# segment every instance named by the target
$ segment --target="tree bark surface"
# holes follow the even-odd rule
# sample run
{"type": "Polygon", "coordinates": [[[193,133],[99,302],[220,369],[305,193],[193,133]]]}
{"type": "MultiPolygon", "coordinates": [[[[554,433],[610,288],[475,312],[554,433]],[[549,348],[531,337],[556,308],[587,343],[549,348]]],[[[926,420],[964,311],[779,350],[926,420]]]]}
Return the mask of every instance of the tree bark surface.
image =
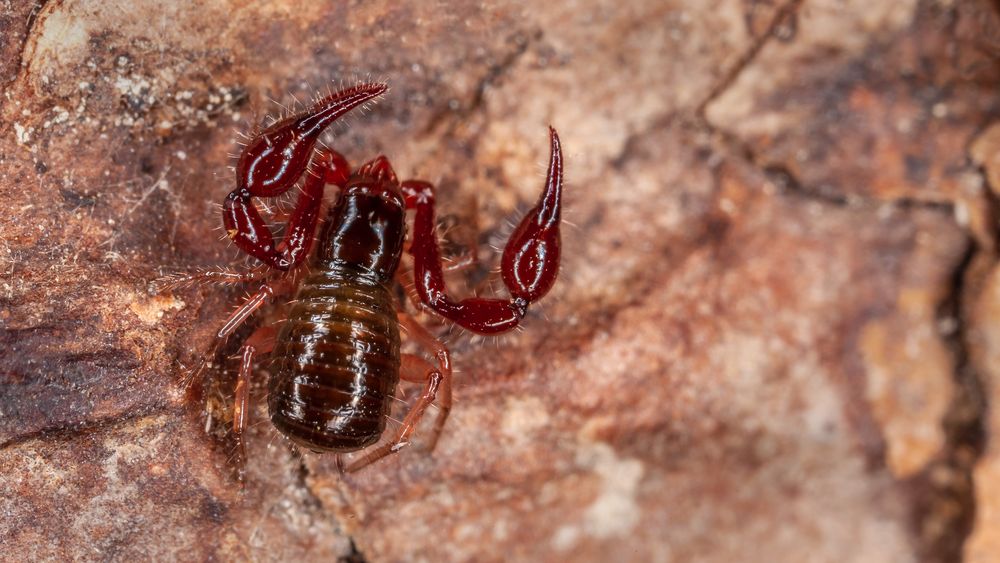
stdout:
{"type": "MultiPolygon", "coordinates": [[[[1000,551],[1000,446],[1000,304],[995,205],[1000,176],[1000,8],[990,0],[787,0],[499,2],[393,2],[6,0],[0,8],[0,551],[11,559],[143,560],[598,561],[994,561],[1000,551]],[[196,401],[185,397],[178,382],[210,349],[212,337],[243,291],[204,286],[152,293],[149,282],[166,273],[245,263],[223,239],[218,205],[233,187],[231,166],[239,135],[311,96],[368,77],[387,80],[392,90],[376,106],[333,127],[326,140],[356,164],[385,153],[401,176],[435,181],[448,246],[479,245],[479,267],[448,277],[455,294],[486,293],[509,222],[534,201],[542,185],[549,123],[558,129],[567,155],[562,273],[551,295],[530,310],[523,332],[478,339],[421,316],[452,348],[457,368],[454,409],[435,452],[421,448],[424,426],[413,446],[356,474],[340,476],[333,456],[297,451],[266,422],[266,368],[254,384],[246,489],[232,478],[230,425],[234,361],[214,370],[196,401]]],[[[234,337],[220,357],[234,353],[249,328],[234,337]]],[[[419,390],[404,383],[405,401],[419,390]]]]}

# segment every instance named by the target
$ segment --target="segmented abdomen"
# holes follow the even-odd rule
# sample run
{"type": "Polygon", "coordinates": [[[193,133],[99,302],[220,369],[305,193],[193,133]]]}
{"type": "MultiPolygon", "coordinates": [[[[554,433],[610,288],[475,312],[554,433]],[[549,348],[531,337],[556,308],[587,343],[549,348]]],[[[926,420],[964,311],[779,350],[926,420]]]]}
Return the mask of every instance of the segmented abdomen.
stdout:
{"type": "Polygon", "coordinates": [[[395,307],[386,287],[346,268],[313,272],[302,283],[288,317],[281,330],[272,356],[274,369],[270,380],[268,402],[271,420],[280,431],[298,444],[317,451],[350,451],[360,449],[377,441],[383,432],[399,376],[399,333],[395,307]]]}

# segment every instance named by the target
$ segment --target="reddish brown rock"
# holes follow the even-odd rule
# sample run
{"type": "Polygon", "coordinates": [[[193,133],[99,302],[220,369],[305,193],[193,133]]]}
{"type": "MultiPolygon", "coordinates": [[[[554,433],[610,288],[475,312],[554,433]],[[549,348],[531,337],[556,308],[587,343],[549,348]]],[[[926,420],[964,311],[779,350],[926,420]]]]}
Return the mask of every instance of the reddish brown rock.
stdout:
{"type": "Polygon", "coordinates": [[[0,46],[0,85],[5,85],[15,79],[20,68],[21,56],[21,50],[25,44],[28,30],[34,16],[40,7],[36,2],[17,2],[6,0],[0,15],[0,32],[6,40],[0,46]]]}
{"type": "Polygon", "coordinates": [[[953,201],[964,196],[977,197],[958,172],[966,166],[966,149],[972,135],[1000,110],[993,85],[1000,79],[996,61],[1000,23],[995,4],[986,0],[943,2],[908,0],[870,4],[864,1],[808,0],[785,21],[776,40],[768,42],[725,91],[706,108],[711,124],[736,136],[747,147],[760,167],[788,173],[803,185],[826,197],[910,198],[922,201],[953,201]]]}
{"type": "MultiPolygon", "coordinates": [[[[995,438],[1000,434],[1000,411],[996,407],[1000,402],[1000,322],[1000,272],[997,268],[996,257],[991,254],[982,257],[967,285],[969,329],[968,336],[971,361],[980,375],[984,403],[988,405],[982,425],[988,441],[974,472],[976,511],[976,527],[965,548],[964,554],[967,561],[979,563],[993,561],[1000,550],[1000,468],[1000,449],[995,438]]],[[[994,125],[977,138],[970,150],[975,162],[982,166],[991,189],[995,193],[1000,187],[1000,125],[994,125]]]]}
{"type": "MultiPolygon", "coordinates": [[[[991,442],[976,468],[974,476],[976,485],[976,528],[967,545],[964,553],[967,561],[979,563],[994,560],[1000,548],[1000,534],[997,529],[1000,524],[1000,490],[996,487],[1000,480],[1000,453],[995,442],[991,442]]],[[[999,271],[994,267],[990,272],[979,298],[974,304],[976,312],[973,336],[978,347],[977,361],[985,380],[986,401],[991,405],[996,405],[1000,399],[1000,374],[997,369],[997,358],[1000,345],[996,315],[1000,313],[1000,287],[998,283],[999,271]]],[[[991,409],[989,417],[985,421],[985,429],[989,436],[995,436],[1000,430],[1000,418],[995,409],[991,409]]]]}
{"type": "MultiPolygon", "coordinates": [[[[560,296],[545,315],[570,320],[565,325],[537,325],[484,360],[476,348],[458,356],[458,365],[476,365],[456,393],[462,405],[433,459],[412,450],[370,472],[341,482],[328,458],[309,459],[314,488],[327,505],[340,497],[347,530],[378,560],[406,549],[423,558],[491,559],[498,541],[524,559],[662,559],[757,560],[810,558],[881,560],[915,555],[906,520],[910,498],[885,465],[887,445],[872,405],[865,342],[875,326],[894,326],[912,320],[906,294],[915,290],[940,295],[967,242],[945,212],[833,207],[790,193],[780,194],[741,163],[728,161],[695,135],[657,133],[641,139],[673,155],[668,165],[656,167],[663,183],[677,187],[651,202],[639,192],[607,193],[618,202],[590,225],[599,235],[568,241],[570,258],[560,296]],[[682,222],[657,230],[666,235],[639,243],[653,260],[623,265],[611,276],[600,257],[614,254],[614,231],[599,224],[650,225],[685,208],[682,222]],[[619,304],[601,324],[590,322],[610,299],[592,293],[596,279],[612,285],[619,279],[637,291],[618,291],[619,304]],[[400,516],[433,529],[414,538],[413,527],[392,525],[400,516]],[[938,233],[935,241],[921,240],[921,231],[938,233]],[[818,525],[817,513],[838,515],[818,525]],[[873,267],[871,255],[886,267],[873,267]]],[[[637,186],[653,153],[640,150],[616,177],[637,186]]],[[[902,378],[905,362],[888,366],[888,377],[902,378]]],[[[906,407],[892,404],[884,414],[906,416],[906,407]]]]}
{"type": "Polygon", "coordinates": [[[168,559],[195,560],[218,558],[228,560],[267,559],[271,560],[332,559],[350,552],[349,541],[338,532],[339,527],[298,481],[296,465],[280,455],[266,465],[285,487],[244,494],[228,478],[223,456],[207,454],[200,428],[173,415],[163,414],[131,419],[106,427],[19,442],[6,448],[0,458],[3,486],[0,498],[0,541],[6,554],[22,554],[33,559],[54,560],[87,559],[129,560],[168,559]]]}
{"type": "MultiPolygon", "coordinates": [[[[982,408],[995,394],[992,284],[996,135],[987,127],[1000,111],[996,6],[986,1],[865,3],[822,0],[610,3],[494,4],[223,2],[109,4],[92,0],[52,0],[7,11],[0,20],[0,182],[0,548],[11,557],[123,559],[472,560],[880,561],[986,559],[994,552],[996,455],[973,430],[1000,433],[982,408]],[[231,375],[216,373],[201,402],[186,405],[176,381],[200,357],[239,293],[200,287],[153,296],[147,283],[161,273],[233,262],[219,238],[217,202],[232,188],[228,160],[236,135],[282,102],[367,74],[388,79],[393,90],[371,114],[354,116],[329,139],[355,162],[385,152],[401,173],[437,181],[452,242],[502,242],[506,221],[535,197],[542,180],[546,124],[558,126],[567,152],[567,217],[561,277],[552,295],[532,311],[525,331],[482,342],[432,325],[450,340],[458,368],[455,410],[435,453],[416,445],[355,475],[340,477],[332,458],[294,451],[265,421],[263,376],[255,391],[248,485],[241,493],[228,467],[231,375]]],[[[497,257],[484,245],[481,269],[450,279],[457,293],[481,288],[497,257]]]]}

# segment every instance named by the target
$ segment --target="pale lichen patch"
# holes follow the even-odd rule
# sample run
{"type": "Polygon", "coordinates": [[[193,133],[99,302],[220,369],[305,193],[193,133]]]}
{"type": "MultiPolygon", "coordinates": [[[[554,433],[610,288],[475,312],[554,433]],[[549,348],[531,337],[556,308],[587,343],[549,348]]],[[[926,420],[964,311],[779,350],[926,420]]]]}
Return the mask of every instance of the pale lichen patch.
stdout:
{"type": "Polygon", "coordinates": [[[550,418],[544,403],[538,397],[511,397],[506,400],[502,424],[503,433],[515,441],[524,440],[548,424],[550,418]]]}
{"type": "Polygon", "coordinates": [[[602,541],[612,537],[624,537],[632,531],[640,520],[642,511],[637,501],[638,487],[644,472],[643,463],[636,459],[619,457],[610,445],[600,442],[582,445],[575,459],[579,466],[592,470],[600,479],[600,492],[595,500],[586,508],[578,522],[561,526],[550,540],[554,549],[564,551],[572,549],[585,535],[602,541]]]}
{"type": "Polygon", "coordinates": [[[145,323],[151,325],[157,324],[162,318],[165,312],[171,310],[180,310],[185,306],[185,302],[169,295],[160,295],[145,299],[133,300],[129,306],[130,310],[145,323]]]}

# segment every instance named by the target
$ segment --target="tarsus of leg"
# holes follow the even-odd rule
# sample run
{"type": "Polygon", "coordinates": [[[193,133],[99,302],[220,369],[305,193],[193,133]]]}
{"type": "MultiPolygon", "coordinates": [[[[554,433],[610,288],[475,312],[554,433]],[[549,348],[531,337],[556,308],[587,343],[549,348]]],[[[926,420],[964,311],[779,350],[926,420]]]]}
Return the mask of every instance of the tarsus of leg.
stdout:
{"type": "Polygon", "coordinates": [[[216,336],[217,341],[223,341],[250,317],[255,312],[266,303],[268,299],[272,297],[274,293],[273,289],[269,284],[265,284],[240,307],[232,314],[225,324],[221,327],[216,336]]]}
{"type": "Polygon", "coordinates": [[[563,179],[563,165],[560,140],[555,130],[550,127],[551,154],[545,187],[537,203],[523,218],[506,245],[501,261],[503,279],[513,299],[488,299],[475,297],[456,301],[447,295],[434,219],[434,189],[431,184],[417,180],[403,182],[402,187],[408,208],[416,209],[413,240],[409,250],[414,259],[414,273],[416,289],[421,300],[440,315],[472,331],[483,334],[490,334],[508,331],[516,327],[524,316],[529,304],[545,295],[553,285],[559,270],[560,244],[561,199],[563,179]]]}
{"type": "Polygon", "coordinates": [[[351,463],[344,470],[348,472],[354,472],[390,454],[398,451],[409,444],[409,437],[415,429],[426,410],[434,400],[437,394],[443,378],[442,374],[435,368],[425,377],[426,385],[423,393],[407,414],[392,440],[385,443],[366,452],[363,457],[351,463]]]}
{"type": "Polygon", "coordinates": [[[244,482],[245,468],[247,459],[244,433],[248,423],[250,407],[250,383],[253,373],[253,365],[256,354],[269,354],[275,345],[277,332],[273,326],[264,326],[259,328],[250,335],[244,343],[241,350],[241,363],[234,394],[233,429],[236,442],[237,470],[237,477],[240,482],[244,482]]]}
{"type": "Polygon", "coordinates": [[[288,293],[294,286],[294,280],[288,277],[283,277],[264,284],[252,295],[241,304],[230,316],[216,335],[214,344],[210,352],[203,359],[197,368],[190,373],[181,383],[186,390],[203,374],[208,365],[215,357],[227,338],[268,301],[272,296],[288,293]]]}
{"type": "MultiPolygon", "coordinates": [[[[414,318],[403,312],[396,315],[407,335],[433,354],[437,362],[437,369],[443,375],[439,404],[440,410],[435,423],[428,449],[433,450],[451,410],[452,402],[452,379],[453,371],[449,351],[443,342],[436,337],[414,318]]],[[[422,370],[424,378],[429,377],[429,365],[425,360],[423,364],[415,365],[415,369],[408,371],[412,374],[422,370]]]]}
{"type": "Polygon", "coordinates": [[[437,399],[440,409],[428,445],[428,451],[435,448],[452,406],[452,371],[450,355],[446,347],[425,328],[406,313],[400,312],[397,317],[408,335],[433,353],[437,361],[436,367],[420,356],[409,354],[401,355],[400,375],[403,380],[425,384],[424,392],[411,408],[391,439],[385,443],[366,452],[362,457],[348,465],[344,470],[348,472],[354,472],[408,445],[410,437],[432,403],[437,399]]]}
{"type": "Polygon", "coordinates": [[[163,276],[153,282],[152,289],[156,294],[200,284],[235,285],[262,279],[268,275],[269,270],[263,267],[259,267],[246,272],[241,272],[225,269],[200,271],[187,273],[176,273],[163,276]]]}

